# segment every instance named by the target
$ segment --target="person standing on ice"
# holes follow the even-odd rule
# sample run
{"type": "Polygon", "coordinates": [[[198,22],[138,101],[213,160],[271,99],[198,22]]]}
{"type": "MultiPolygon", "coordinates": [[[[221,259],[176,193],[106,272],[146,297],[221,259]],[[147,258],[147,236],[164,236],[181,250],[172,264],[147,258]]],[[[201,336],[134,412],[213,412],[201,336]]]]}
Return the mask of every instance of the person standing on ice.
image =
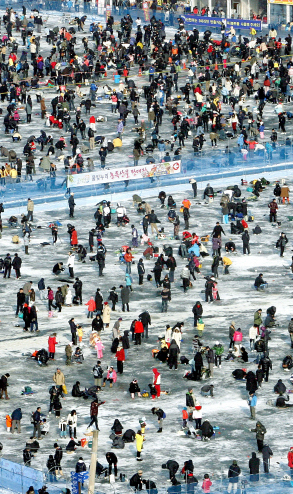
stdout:
{"type": "Polygon", "coordinates": [[[229,482],[227,491],[228,491],[229,494],[232,490],[233,487],[233,492],[236,493],[238,486],[239,477],[241,472],[241,470],[239,466],[238,465],[236,460],[233,460],[233,462],[231,466],[229,467],[228,476],[229,482]]]}
{"type": "Polygon", "coordinates": [[[68,201],[69,209],[69,217],[74,218],[74,209],[76,204],[74,198],[74,193],[72,192],[69,197],[68,201]]]}

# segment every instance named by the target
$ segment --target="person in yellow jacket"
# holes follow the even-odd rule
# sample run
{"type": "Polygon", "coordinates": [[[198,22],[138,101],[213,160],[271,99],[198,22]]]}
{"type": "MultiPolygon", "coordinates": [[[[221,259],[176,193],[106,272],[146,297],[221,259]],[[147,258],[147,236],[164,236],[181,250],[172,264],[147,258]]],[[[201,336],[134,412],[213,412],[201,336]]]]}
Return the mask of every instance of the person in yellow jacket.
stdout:
{"type": "Polygon", "coordinates": [[[10,173],[11,178],[17,179],[17,170],[15,168],[11,168],[10,173]]]}
{"type": "Polygon", "coordinates": [[[142,449],[143,447],[143,443],[145,439],[143,435],[142,434],[141,430],[139,430],[136,435],[135,437],[136,441],[137,457],[137,461],[142,461],[141,454],[142,449]]]}
{"type": "Polygon", "coordinates": [[[223,257],[222,260],[224,268],[224,275],[229,274],[229,269],[228,269],[232,264],[232,263],[231,259],[227,257],[223,257]]]}
{"type": "Polygon", "coordinates": [[[78,326],[77,329],[77,334],[79,339],[79,343],[83,342],[82,341],[82,338],[84,333],[83,328],[80,326],[78,326]]]}

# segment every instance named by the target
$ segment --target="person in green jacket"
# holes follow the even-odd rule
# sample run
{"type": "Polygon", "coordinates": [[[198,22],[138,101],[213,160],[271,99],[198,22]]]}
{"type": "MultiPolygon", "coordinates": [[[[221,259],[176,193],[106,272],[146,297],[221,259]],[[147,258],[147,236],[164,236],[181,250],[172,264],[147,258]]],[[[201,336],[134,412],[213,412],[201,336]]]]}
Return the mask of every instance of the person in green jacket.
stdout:
{"type": "Polygon", "coordinates": [[[223,345],[218,342],[220,341],[217,341],[214,346],[213,349],[215,356],[215,365],[219,368],[221,368],[221,364],[222,354],[224,353],[224,349],[223,345]]]}
{"type": "Polygon", "coordinates": [[[261,326],[262,322],[262,316],[261,318],[262,313],[262,309],[258,309],[254,314],[254,324],[255,324],[259,327],[261,326]]]}

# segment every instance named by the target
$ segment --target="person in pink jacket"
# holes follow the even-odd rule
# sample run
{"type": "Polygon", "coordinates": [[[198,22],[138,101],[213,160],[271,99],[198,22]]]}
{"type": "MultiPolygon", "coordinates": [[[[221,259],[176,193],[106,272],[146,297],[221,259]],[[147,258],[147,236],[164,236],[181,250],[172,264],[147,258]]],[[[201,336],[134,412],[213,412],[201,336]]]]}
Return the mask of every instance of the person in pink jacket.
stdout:
{"type": "Polygon", "coordinates": [[[88,306],[88,311],[87,318],[93,318],[93,312],[97,311],[96,310],[96,304],[93,296],[92,298],[91,296],[90,300],[84,305],[88,306]]]}
{"type": "Polygon", "coordinates": [[[52,311],[53,302],[54,298],[54,294],[53,290],[49,287],[47,287],[48,293],[47,300],[48,298],[48,310],[51,311],[52,311]]]}
{"type": "Polygon", "coordinates": [[[107,377],[104,378],[104,381],[102,387],[105,387],[106,385],[106,381],[109,381],[110,383],[110,387],[113,387],[113,383],[115,383],[117,379],[117,374],[113,367],[112,366],[108,368],[107,377]]]}
{"type": "Polygon", "coordinates": [[[103,351],[105,348],[101,341],[100,337],[97,337],[97,342],[96,340],[95,348],[97,352],[97,358],[99,359],[103,358],[103,351]]]}
{"type": "Polygon", "coordinates": [[[242,340],[243,340],[243,335],[240,328],[238,328],[235,332],[233,337],[234,345],[236,356],[239,356],[241,353],[240,349],[242,340]]]}
{"type": "Polygon", "coordinates": [[[210,493],[210,488],[212,484],[212,483],[210,479],[208,474],[205,474],[204,476],[203,485],[202,483],[202,488],[204,493],[210,493]]]}

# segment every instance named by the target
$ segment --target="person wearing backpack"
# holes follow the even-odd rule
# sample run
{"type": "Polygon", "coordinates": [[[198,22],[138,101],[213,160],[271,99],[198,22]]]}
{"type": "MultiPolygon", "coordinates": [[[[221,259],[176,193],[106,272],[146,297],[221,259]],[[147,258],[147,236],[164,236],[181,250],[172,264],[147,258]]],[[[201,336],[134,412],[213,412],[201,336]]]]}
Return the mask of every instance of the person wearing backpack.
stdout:
{"type": "Polygon", "coordinates": [[[6,275],[9,279],[11,274],[11,269],[12,263],[10,254],[8,253],[5,258],[4,261],[4,274],[3,278],[6,278],[6,275]]]}
{"type": "Polygon", "coordinates": [[[98,360],[96,365],[93,367],[94,381],[95,386],[101,387],[102,379],[104,372],[101,366],[101,362],[102,361],[98,360]]]}
{"type": "Polygon", "coordinates": [[[219,368],[221,368],[221,363],[222,355],[224,351],[224,349],[223,345],[218,342],[220,341],[216,341],[216,342],[213,348],[215,356],[215,365],[219,368]]]}

